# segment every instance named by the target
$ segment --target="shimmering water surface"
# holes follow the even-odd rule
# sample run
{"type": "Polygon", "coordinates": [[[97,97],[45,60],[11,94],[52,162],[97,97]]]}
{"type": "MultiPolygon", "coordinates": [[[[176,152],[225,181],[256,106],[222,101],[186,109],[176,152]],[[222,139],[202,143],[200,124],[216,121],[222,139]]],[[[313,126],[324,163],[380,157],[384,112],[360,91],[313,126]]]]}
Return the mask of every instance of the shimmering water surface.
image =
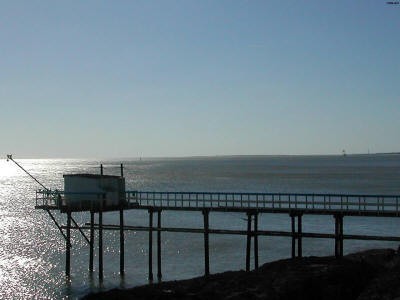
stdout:
{"type": "MultiPolygon", "coordinates": [[[[41,160],[17,160],[28,170],[49,188],[63,189],[63,173],[99,173],[99,163],[105,164],[105,174],[119,174],[119,163],[124,163],[127,190],[183,191],[291,192],[385,194],[400,194],[400,155],[312,156],[220,157],[211,158],[120,160],[67,160],[63,159],[41,160]]],[[[12,163],[0,159],[0,298],[18,299],[35,298],[43,299],[78,298],[91,291],[116,287],[127,287],[147,283],[147,248],[148,234],[144,232],[126,232],[125,263],[126,275],[122,281],[119,275],[119,232],[104,232],[104,281],[101,285],[97,279],[97,269],[91,279],[88,273],[88,246],[83,238],[75,231],[72,236],[72,281],[67,281],[64,275],[65,263],[65,242],[46,212],[34,209],[35,190],[40,187],[12,163]]],[[[198,234],[162,233],[163,280],[188,278],[203,274],[203,236],[198,234]]],[[[212,273],[245,268],[245,236],[211,235],[210,240],[210,267],[212,273]]],[[[344,219],[344,233],[400,235],[400,218],[374,218],[348,217],[344,219]]],[[[290,257],[291,239],[278,237],[259,237],[260,263],[290,257]]],[[[202,213],[176,212],[163,212],[163,225],[189,227],[202,226],[202,213]]],[[[210,226],[216,228],[229,228],[246,229],[245,215],[234,213],[210,213],[210,226]]],[[[334,233],[334,219],[328,216],[304,216],[304,231],[334,233]]],[[[333,241],[322,239],[303,239],[304,255],[333,255],[333,241]]],[[[261,214],[259,228],[267,230],[290,230],[290,220],[287,215],[261,214]]],[[[348,252],[375,247],[398,247],[394,242],[345,241],[344,250],[348,252]]],[[[131,211],[125,213],[126,225],[148,225],[147,211],[131,211]]],[[[119,216],[115,213],[105,213],[104,223],[117,224],[119,216]]],[[[88,220],[87,213],[77,213],[74,218],[81,224],[88,220]]],[[[57,219],[65,222],[63,215],[58,214],[57,219]]]]}

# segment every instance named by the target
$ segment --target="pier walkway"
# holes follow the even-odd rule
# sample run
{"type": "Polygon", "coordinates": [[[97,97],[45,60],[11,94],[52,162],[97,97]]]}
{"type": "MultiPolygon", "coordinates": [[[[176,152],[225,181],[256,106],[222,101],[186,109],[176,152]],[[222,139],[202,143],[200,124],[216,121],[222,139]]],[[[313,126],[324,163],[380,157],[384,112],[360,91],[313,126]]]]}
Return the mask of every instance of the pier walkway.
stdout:
{"type": "MultiPolygon", "coordinates": [[[[295,193],[259,193],[217,192],[168,192],[146,191],[127,191],[123,204],[124,209],[151,209],[149,208],[168,210],[202,210],[207,209],[211,211],[242,211],[255,210],[259,212],[268,212],[285,213],[295,211],[311,214],[329,214],[340,213],[344,215],[379,216],[395,217],[400,216],[400,195],[371,195],[349,194],[327,194],[295,193]]],[[[36,194],[36,209],[54,209],[78,211],[98,208],[97,200],[83,201],[78,205],[70,206],[62,200],[67,193],[60,191],[38,190],[36,194]]],[[[103,194],[95,193],[68,193],[81,195],[83,199],[88,195],[96,194],[100,200],[103,194]]],[[[119,206],[113,209],[119,210],[119,206]]],[[[112,207],[106,210],[113,210],[112,207]]]]}
{"type": "Polygon", "coordinates": [[[318,194],[296,193],[238,193],[216,192],[176,192],[128,191],[126,199],[130,205],[136,204],[140,207],[147,208],[154,208],[178,210],[200,210],[207,209],[213,211],[242,211],[255,210],[259,212],[268,212],[285,213],[295,211],[310,214],[327,214],[340,213],[344,215],[358,215],[369,216],[373,215],[392,216],[400,216],[399,206],[400,196],[390,195],[361,195],[339,194],[318,194]]]}

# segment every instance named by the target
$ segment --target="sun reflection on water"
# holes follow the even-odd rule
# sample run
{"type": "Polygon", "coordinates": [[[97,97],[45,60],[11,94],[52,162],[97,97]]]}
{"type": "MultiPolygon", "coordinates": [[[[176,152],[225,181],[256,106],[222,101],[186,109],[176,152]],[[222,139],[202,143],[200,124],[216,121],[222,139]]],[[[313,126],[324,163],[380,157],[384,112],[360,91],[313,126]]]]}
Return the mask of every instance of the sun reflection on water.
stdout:
{"type": "Polygon", "coordinates": [[[0,159],[0,180],[3,178],[8,177],[12,177],[18,174],[21,171],[10,161],[5,160],[7,159],[0,159]]]}
{"type": "MultiPolygon", "coordinates": [[[[71,282],[65,280],[65,241],[45,211],[35,210],[35,190],[40,187],[13,163],[0,158],[0,298],[13,299],[28,299],[35,298],[44,299],[76,298],[86,293],[102,288],[97,279],[97,264],[98,252],[95,253],[95,272],[91,278],[88,272],[88,244],[77,231],[72,232],[71,282]]],[[[228,167],[223,160],[203,161],[199,160],[177,161],[126,161],[127,189],[150,190],[206,190],[210,188],[228,190],[235,188],[256,190],[265,189],[265,178],[268,180],[268,188],[274,191],[304,188],[304,182],[312,187],[331,186],[345,193],[340,174],[335,178],[321,176],[318,180],[309,175],[296,174],[296,178],[303,175],[301,183],[292,180],[293,170],[284,171],[273,168],[277,161],[272,159],[259,159],[255,161],[256,167],[248,167],[246,163],[235,168],[235,161],[230,161],[228,167]],[[257,167],[260,175],[255,178],[245,175],[257,167]],[[270,175],[271,169],[282,173],[270,175]],[[220,180],[228,177],[232,180],[220,180]],[[266,171],[268,176],[263,177],[266,171]]],[[[146,283],[147,278],[148,244],[148,234],[143,232],[126,232],[126,274],[123,282],[119,276],[119,233],[107,231],[104,236],[105,287],[113,288],[119,285],[125,287],[146,283]]],[[[163,278],[170,280],[201,275],[202,267],[202,238],[198,235],[162,233],[162,255],[168,259],[163,260],[163,278]]],[[[63,173],[85,172],[92,173],[99,172],[99,161],[89,160],[18,160],[24,168],[50,188],[63,188],[63,173]]],[[[245,240],[238,237],[213,237],[209,239],[212,249],[211,263],[214,272],[221,272],[230,269],[239,269],[243,267],[244,255],[238,248],[245,249],[245,240]]],[[[282,258],[283,253],[289,253],[287,246],[288,240],[283,238],[265,239],[265,246],[259,248],[266,249],[260,256],[260,261],[282,258]]],[[[163,225],[172,227],[184,224],[190,227],[202,225],[202,219],[200,214],[179,213],[179,219],[174,212],[163,212],[163,225]]],[[[382,182],[382,192],[399,192],[398,185],[400,173],[391,174],[389,179],[383,174],[377,175],[377,168],[370,167],[368,172],[382,182]]],[[[213,214],[209,222],[218,226],[245,226],[237,215],[213,214]]],[[[274,215],[264,219],[260,218],[260,225],[277,230],[289,230],[281,226],[290,224],[280,215],[274,215]]],[[[326,253],[327,249],[333,249],[332,244],[319,241],[308,241],[304,251],[313,254],[326,253]]],[[[126,222],[130,225],[142,225],[148,222],[147,210],[126,213],[126,222]]],[[[316,218],[310,223],[332,233],[332,222],[328,224],[325,219],[316,218]]],[[[368,220],[361,222],[357,218],[356,228],[366,234],[370,231],[368,220]]],[[[392,226],[382,221],[381,228],[394,232],[400,223],[394,220],[392,226]]],[[[103,221],[111,224],[119,221],[113,213],[106,213],[103,221]]],[[[75,220],[81,224],[88,220],[87,215],[74,213],[75,220]]],[[[360,187],[360,180],[352,179],[351,185],[345,185],[356,189],[360,187]]],[[[350,157],[346,162],[346,170],[350,169],[357,173],[358,167],[348,167],[352,163],[350,157]]],[[[65,216],[55,212],[57,220],[65,225],[65,216]]],[[[296,164],[304,163],[301,159],[297,159],[296,164]]],[[[119,172],[117,168],[106,172],[119,172]]],[[[317,170],[327,172],[324,167],[317,170]]],[[[400,161],[396,168],[400,170],[400,161]]]]}

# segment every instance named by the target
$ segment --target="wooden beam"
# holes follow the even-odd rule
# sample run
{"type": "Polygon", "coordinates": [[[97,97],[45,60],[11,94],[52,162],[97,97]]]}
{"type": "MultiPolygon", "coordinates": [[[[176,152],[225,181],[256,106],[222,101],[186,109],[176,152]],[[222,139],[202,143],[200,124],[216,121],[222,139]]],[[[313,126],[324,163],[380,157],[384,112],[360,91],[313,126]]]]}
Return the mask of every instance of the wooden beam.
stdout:
{"type": "MultiPolygon", "coordinates": [[[[400,237],[396,236],[385,236],[363,235],[343,235],[344,240],[348,239],[353,240],[365,240],[388,241],[395,241],[400,242],[400,237]]],[[[170,232],[193,233],[204,233],[204,229],[198,228],[184,228],[164,227],[160,229],[154,227],[152,231],[170,232]]],[[[247,230],[240,230],[218,229],[208,229],[209,234],[241,235],[247,235],[247,230]]],[[[273,236],[288,237],[292,237],[292,231],[276,231],[258,230],[258,236],[273,236]]],[[[324,233],[302,232],[302,237],[307,238],[335,239],[335,234],[324,233]]],[[[147,226],[129,226],[125,225],[123,230],[130,231],[149,231],[150,228],[147,226]]],[[[119,230],[119,225],[108,224],[103,226],[103,230],[119,230]]],[[[81,227],[81,229],[90,229],[90,227],[81,227]]],[[[66,226],[59,226],[63,229],[66,229],[66,226]]],[[[71,227],[71,229],[79,229],[77,228],[71,227]]],[[[90,223],[85,224],[90,226],[90,223]]],[[[99,226],[96,223],[95,226],[99,226]]]]}

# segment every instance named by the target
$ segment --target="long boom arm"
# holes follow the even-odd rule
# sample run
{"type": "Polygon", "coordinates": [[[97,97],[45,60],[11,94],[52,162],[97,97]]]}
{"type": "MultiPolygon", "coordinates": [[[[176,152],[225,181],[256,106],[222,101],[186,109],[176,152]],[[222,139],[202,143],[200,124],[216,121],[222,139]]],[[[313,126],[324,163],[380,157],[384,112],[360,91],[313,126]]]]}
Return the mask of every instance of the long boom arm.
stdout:
{"type": "Polygon", "coordinates": [[[8,154],[7,157],[7,161],[11,160],[13,162],[21,169],[27,174],[35,181],[46,190],[48,191],[49,189],[46,187],[40,182],[32,175],[26,170],[18,163],[13,159],[11,154],[8,154]]]}

